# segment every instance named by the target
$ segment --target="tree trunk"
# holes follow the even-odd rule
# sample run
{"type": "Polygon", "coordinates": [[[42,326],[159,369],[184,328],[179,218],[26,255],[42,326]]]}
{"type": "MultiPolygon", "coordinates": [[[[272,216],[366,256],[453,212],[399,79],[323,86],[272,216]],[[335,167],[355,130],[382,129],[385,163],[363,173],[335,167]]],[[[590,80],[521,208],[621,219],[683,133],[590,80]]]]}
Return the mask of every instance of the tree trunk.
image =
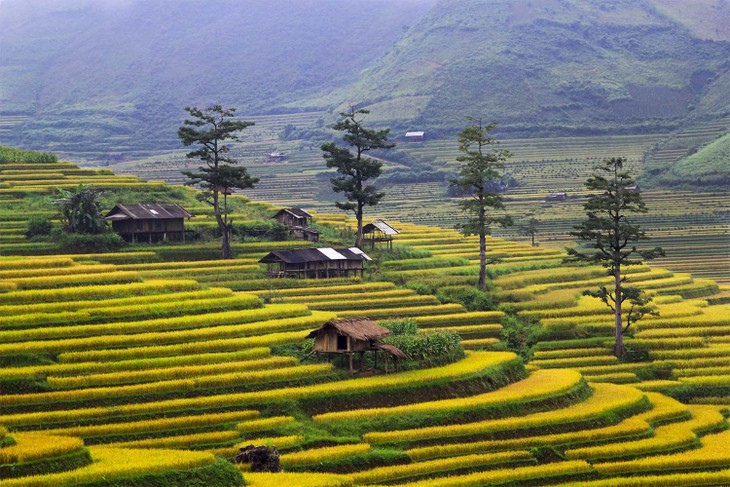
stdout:
{"type": "Polygon", "coordinates": [[[356,214],[357,222],[357,233],[355,245],[357,248],[362,249],[363,245],[363,212],[362,207],[358,207],[356,214]]]}
{"type": "Polygon", "coordinates": [[[213,206],[216,219],[222,238],[221,259],[231,259],[230,238],[229,229],[221,214],[220,210],[219,195],[218,191],[213,191],[213,206]]]}
{"type": "Polygon", "coordinates": [[[623,336],[622,332],[623,328],[622,321],[622,310],[621,287],[621,277],[620,266],[617,265],[614,272],[615,286],[615,338],[614,355],[619,358],[626,356],[626,349],[623,342],[623,336]]]}
{"type": "Polygon", "coordinates": [[[479,252],[480,264],[478,286],[481,290],[486,290],[486,233],[484,228],[481,228],[479,236],[479,252]]]}

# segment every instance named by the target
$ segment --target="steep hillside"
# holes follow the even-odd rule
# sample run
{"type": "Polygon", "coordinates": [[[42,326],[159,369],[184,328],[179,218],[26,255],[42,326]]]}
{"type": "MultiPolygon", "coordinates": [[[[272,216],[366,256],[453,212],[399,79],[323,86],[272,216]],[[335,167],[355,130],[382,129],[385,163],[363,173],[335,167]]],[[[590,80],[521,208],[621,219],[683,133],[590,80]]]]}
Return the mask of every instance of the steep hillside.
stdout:
{"type": "Polygon", "coordinates": [[[108,151],[136,148],[156,149],[179,145],[174,135],[186,105],[217,102],[238,107],[244,113],[270,111],[280,104],[315,92],[328,91],[356,80],[360,69],[386,52],[408,25],[418,19],[431,2],[364,0],[243,1],[219,0],[215,2],[129,1],[124,2],[72,0],[61,2],[45,0],[8,0],[0,3],[0,115],[11,116],[9,128],[0,134],[1,140],[19,145],[82,151],[91,147],[108,151]]]}
{"type": "MultiPolygon", "coordinates": [[[[580,133],[642,131],[658,132],[675,126],[699,104],[708,112],[728,110],[727,96],[718,103],[701,104],[701,98],[727,69],[728,43],[702,40],[649,1],[580,1],[556,0],[532,3],[517,1],[443,0],[406,33],[393,49],[364,76],[347,98],[360,100],[384,121],[397,126],[452,130],[461,126],[465,115],[479,115],[500,120],[503,127],[528,133],[580,133]]],[[[709,16],[716,11],[708,7],[704,12],[709,16]]]]}
{"type": "Polygon", "coordinates": [[[704,0],[688,4],[674,0],[539,0],[348,0],[171,2],[165,1],[5,0],[0,3],[0,143],[55,150],[77,156],[122,153],[133,156],[180,146],[174,135],[186,105],[217,102],[238,107],[242,114],[249,115],[337,109],[360,103],[373,109],[372,119],[399,130],[413,128],[452,134],[469,114],[500,120],[502,128],[523,136],[645,132],[662,133],[678,128],[688,116],[705,121],[728,115],[728,57],[730,53],[726,0],[704,0]]]}

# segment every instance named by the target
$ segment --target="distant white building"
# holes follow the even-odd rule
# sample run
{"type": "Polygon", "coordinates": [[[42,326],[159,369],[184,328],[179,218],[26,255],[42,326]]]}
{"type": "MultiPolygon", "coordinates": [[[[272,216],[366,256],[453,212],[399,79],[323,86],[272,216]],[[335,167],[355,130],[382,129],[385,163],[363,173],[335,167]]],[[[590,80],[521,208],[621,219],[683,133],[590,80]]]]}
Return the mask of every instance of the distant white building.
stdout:
{"type": "Polygon", "coordinates": [[[424,139],[424,131],[410,131],[406,132],[405,137],[406,141],[413,142],[423,141],[424,139]]]}

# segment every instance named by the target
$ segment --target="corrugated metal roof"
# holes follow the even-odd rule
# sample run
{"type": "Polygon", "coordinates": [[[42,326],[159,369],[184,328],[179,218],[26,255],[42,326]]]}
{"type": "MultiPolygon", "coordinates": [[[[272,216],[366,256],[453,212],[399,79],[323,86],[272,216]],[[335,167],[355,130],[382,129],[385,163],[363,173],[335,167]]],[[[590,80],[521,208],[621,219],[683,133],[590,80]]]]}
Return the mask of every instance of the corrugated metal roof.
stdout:
{"type": "Polygon", "coordinates": [[[423,137],[424,135],[424,131],[408,131],[410,132],[406,132],[406,137],[423,137]]]}
{"type": "Polygon", "coordinates": [[[323,254],[330,260],[346,260],[347,258],[339,252],[332,248],[318,248],[317,250],[323,254]]]}
{"type": "Polygon", "coordinates": [[[318,262],[336,260],[355,260],[359,261],[366,260],[372,260],[360,250],[359,254],[347,249],[317,248],[303,248],[301,249],[274,250],[258,261],[261,263],[283,262],[291,264],[295,264],[307,262],[318,262]]]}
{"type": "Polygon", "coordinates": [[[179,205],[172,203],[151,203],[147,204],[117,204],[113,209],[109,211],[105,217],[107,220],[142,219],[162,219],[189,218],[194,216],[179,205]]]}

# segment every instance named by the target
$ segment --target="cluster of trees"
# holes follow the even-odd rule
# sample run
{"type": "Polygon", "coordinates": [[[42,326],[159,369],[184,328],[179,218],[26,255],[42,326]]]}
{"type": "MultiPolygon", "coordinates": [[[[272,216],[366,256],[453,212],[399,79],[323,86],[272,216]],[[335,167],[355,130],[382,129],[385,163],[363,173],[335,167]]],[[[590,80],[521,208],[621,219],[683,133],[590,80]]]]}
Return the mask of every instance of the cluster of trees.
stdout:
{"type": "MultiPolygon", "coordinates": [[[[583,248],[569,248],[567,261],[596,263],[605,267],[614,280],[613,286],[584,292],[603,301],[615,314],[615,354],[620,357],[627,354],[622,337],[633,324],[647,314],[655,313],[646,294],[636,287],[629,286],[623,268],[663,255],[662,248],[640,249],[637,244],[648,236],[630,220],[630,215],[648,212],[632,177],[623,167],[623,158],[610,158],[599,165],[586,183],[590,196],[584,207],[587,217],[571,234],[587,244],[583,248]]],[[[467,118],[468,125],[459,133],[458,142],[460,168],[456,176],[448,180],[452,193],[461,197],[459,204],[465,215],[464,220],[458,227],[465,235],[477,235],[479,239],[479,275],[477,287],[483,291],[487,289],[487,236],[495,225],[508,226],[514,223],[505,210],[502,182],[510,178],[505,173],[505,163],[511,155],[491,134],[497,123],[484,123],[480,118],[467,118]]],[[[228,155],[230,147],[223,141],[238,140],[237,133],[255,123],[231,120],[236,110],[214,105],[204,110],[188,107],[184,109],[193,117],[185,121],[177,133],[185,146],[195,145],[196,149],[186,156],[204,162],[198,171],[184,172],[190,182],[202,188],[201,199],[212,205],[221,234],[223,259],[230,257],[230,239],[232,223],[228,215],[226,197],[234,189],[252,188],[258,180],[247,173],[246,168],[234,165],[239,162],[228,155]]],[[[363,122],[369,110],[352,108],[348,111],[340,113],[341,119],[331,128],[342,133],[343,144],[328,141],[320,146],[327,166],[337,172],[330,180],[333,191],[344,195],[344,201],[335,202],[338,209],[353,212],[357,222],[355,246],[362,247],[364,208],[377,205],[385,195],[373,184],[382,173],[382,162],[366,155],[369,151],[391,149],[395,144],[388,142],[389,129],[367,129],[363,122]]],[[[532,215],[520,228],[522,233],[531,236],[533,246],[540,221],[532,215]]]]}

